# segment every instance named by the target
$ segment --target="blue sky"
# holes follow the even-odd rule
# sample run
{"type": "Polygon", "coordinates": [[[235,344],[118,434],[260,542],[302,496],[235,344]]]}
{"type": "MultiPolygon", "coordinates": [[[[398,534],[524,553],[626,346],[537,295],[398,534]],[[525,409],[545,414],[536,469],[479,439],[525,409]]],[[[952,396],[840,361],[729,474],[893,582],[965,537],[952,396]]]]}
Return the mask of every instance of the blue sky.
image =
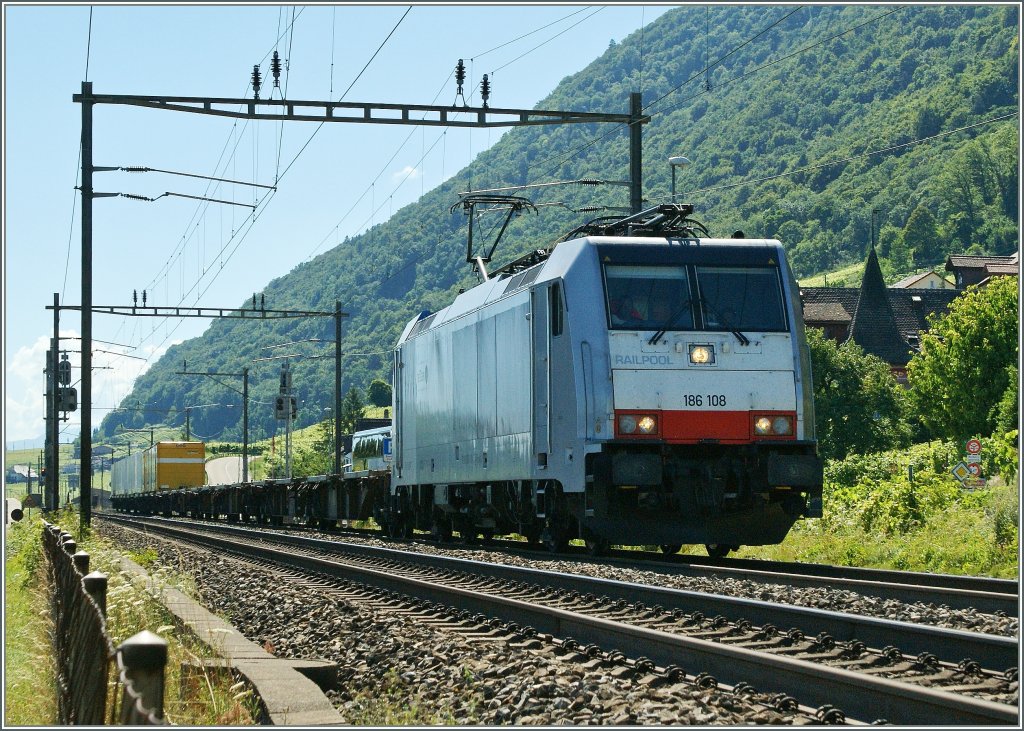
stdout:
{"type": "MultiPolygon", "coordinates": [[[[43,435],[44,356],[53,327],[53,292],[68,306],[81,302],[81,230],[78,192],[81,109],[71,98],[88,79],[95,93],[249,98],[252,65],[260,63],[264,78],[261,95],[296,99],[436,104],[455,102],[454,64],[462,57],[467,64],[467,98],[486,72],[492,81],[491,107],[532,108],[568,75],[578,72],[606,49],[673,7],[669,5],[352,5],[94,6],[80,5],[4,5],[4,440],[12,446],[43,435]],[[285,62],[280,89],[273,90],[268,59],[275,48],[285,62]]],[[[389,216],[461,169],[500,137],[501,131],[438,128],[371,125],[259,122],[100,104],[94,114],[94,165],[139,166],[279,186],[250,227],[249,208],[171,196],[152,203],[108,197],[94,201],[93,304],[131,305],[132,290],[147,290],[148,305],[237,307],[267,282],[389,216]]],[[[202,334],[207,320],[167,321],[94,314],[93,426],[131,391],[131,384],[172,344],[202,334]]],[[[251,204],[263,189],[156,173],[103,172],[94,174],[95,191],[156,197],[169,192],[251,204]]],[[[61,338],[80,336],[80,314],[68,311],[61,319],[61,338]]],[[[61,435],[66,442],[79,432],[74,414],[61,435]]],[[[68,339],[63,345],[77,351],[81,343],[68,339]]]]}

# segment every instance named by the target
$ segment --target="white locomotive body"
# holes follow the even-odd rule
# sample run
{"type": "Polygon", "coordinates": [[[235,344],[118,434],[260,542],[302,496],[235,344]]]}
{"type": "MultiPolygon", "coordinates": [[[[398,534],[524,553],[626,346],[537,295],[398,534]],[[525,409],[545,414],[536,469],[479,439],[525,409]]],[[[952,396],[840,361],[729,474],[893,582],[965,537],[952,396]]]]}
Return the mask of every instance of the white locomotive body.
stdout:
{"type": "Polygon", "coordinates": [[[592,546],[703,543],[719,554],[737,545],[779,543],[799,516],[819,516],[823,467],[816,455],[810,369],[797,286],[778,240],[590,236],[560,243],[539,262],[503,273],[460,295],[451,306],[408,323],[395,351],[394,389],[395,445],[390,501],[379,517],[396,536],[428,528],[444,539],[454,530],[465,536],[514,531],[557,547],[578,536],[592,546]]]}

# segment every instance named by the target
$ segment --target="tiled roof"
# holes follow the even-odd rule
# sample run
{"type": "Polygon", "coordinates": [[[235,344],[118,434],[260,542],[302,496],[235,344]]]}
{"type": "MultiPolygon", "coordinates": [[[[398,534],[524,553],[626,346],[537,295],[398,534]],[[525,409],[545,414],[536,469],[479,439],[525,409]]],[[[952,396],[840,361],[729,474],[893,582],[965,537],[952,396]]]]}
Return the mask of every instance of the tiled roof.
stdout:
{"type": "Polygon", "coordinates": [[[890,305],[900,333],[916,332],[928,329],[927,316],[933,313],[944,313],[952,302],[962,292],[951,289],[939,289],[915,290],[907,289],[899,290],[890,288],[887,293],[890,305]]]}
{"type": "Polygon", "coordinates": [[[988,274],[993,275],[1003,274],[1004,275],[1013,275],[1018,274],[1019,267],[1017,263],[990,263],[985,265],[985,270],[988,274]]]}
{"type": "Polygon", "coordinates": [[[817,302],[809,301],[805,299],[803,307],[804,320],[816,323],[849,323],[852,319],[851,315],[839,302],[817,302]]]}
{"type": "MultiPolygon", "coordinates": [[[[928,329],[927,316],[933,313],[944,313],[949,304],[962,292],[950,289],[930,289],[924,290],[896,289],[889,287],[886,292],[898,329],[902,333],[928,329]]],[[[852,288],[806,287],[801,289],[804,318],[810,324],[822,323],[849,322],[857,308],[860,290],[852,288]]]]}
{"type": "Polygon", "coordinates": [[[849,336],[867,352],[876,355],[891,365],[900,366],[906,365],[913,351],[908,339],[916,341],[918,333],[929,328],[928,315],[944,313],[960,292],[952,289],[926,289],[886,288],[874,250],[869,255],[861,288],[806,287],[801,289],[804,318],[810,325],[819,324],[850,323],[849,336]]]}
{"type": "Polygon", "coordinates": [[[957,255],[950,255],[947,260],[946,270],[950,271],[954,268],[972,268],[983,269],[990,264],[1011,264],[1016,262],[1016,255],[1012,256],[979,256],[957,255]]]}

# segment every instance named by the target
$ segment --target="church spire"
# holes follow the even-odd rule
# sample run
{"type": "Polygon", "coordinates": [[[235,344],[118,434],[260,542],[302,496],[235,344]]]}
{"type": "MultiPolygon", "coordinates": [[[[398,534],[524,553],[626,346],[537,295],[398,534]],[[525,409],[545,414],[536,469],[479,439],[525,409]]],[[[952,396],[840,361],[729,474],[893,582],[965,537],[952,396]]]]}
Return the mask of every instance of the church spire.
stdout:
{"type": "Polygon", "coordinates": [[[875,249],[872,244],[867,258],[858,301],[849,330],[849,339],[854,341],[866,352],[877,356],[893,366],[905,366],[909,361],[912,354],[912,349],[899,333],[875,249]]]}

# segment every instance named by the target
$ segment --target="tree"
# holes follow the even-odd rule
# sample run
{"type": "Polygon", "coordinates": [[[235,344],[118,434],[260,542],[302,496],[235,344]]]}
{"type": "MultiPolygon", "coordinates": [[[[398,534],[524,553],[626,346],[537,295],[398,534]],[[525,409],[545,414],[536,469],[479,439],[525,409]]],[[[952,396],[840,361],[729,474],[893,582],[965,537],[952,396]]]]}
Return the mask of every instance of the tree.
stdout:
{"type": "Polygon", "coordinates": [[[334,469],[334,458],[333,419],[325,411],[325,416],[318,426],[316,438],[311,448],[298,450],[292,461],[292,470],[293,476],[306,476],[332,473],[334,469]]]}
{"type": "Polygon", "coordinates": [[[877,357],[867,354],[852,340],[839,346],[816,329],[810,327],[807,333],[812,362],[815,408],[815,421],[820,455],[825,459],[842,458],[852,453],[865,454],[904,446],[910,443],[911,429],[905,418],[905,393],[893,377],[889,366],[877,357]]]}
{"type": "Polygon", "coordinates": [[[365,408],[359,393],[356,388],[352,387],[347,393],[342,403],[341,422],[341,426],[343,431],[350,434],[354,432],[357,420],[363,417],[365,408]]]}
{"type": "Polygon", "coordinates": [[[1018,309],[1016,277],[997,277],[983,288],[971,288],[952,303],[945,315],[930,322],[930,329],[921,336],[920,352],[912,358],[908,368],[911,401],[923,422],[934,434],[955,439],[991,434],[995,428],[1000,402],[1007,398],[1007,389],[1018,385],[1009,381],[1018,358],[1018,309]]]}
{"type": "Polygon", "coordinates": [[[392,388],[387,382],[381,379],[374,379],[370,384],[367,390],[367,399],[370,404],[377,407],[385,407],[391,405],[392,397],[392,388]]]}
{"type": "Polygon", "coordinates": [[[903,230],[903,244],[913,252],[914,262],[919,266],[933,264],[944,258],[947,253],[939,234],[936,219],[929,209],[923,205],[919,204],[910,215],[903,230]]]}

